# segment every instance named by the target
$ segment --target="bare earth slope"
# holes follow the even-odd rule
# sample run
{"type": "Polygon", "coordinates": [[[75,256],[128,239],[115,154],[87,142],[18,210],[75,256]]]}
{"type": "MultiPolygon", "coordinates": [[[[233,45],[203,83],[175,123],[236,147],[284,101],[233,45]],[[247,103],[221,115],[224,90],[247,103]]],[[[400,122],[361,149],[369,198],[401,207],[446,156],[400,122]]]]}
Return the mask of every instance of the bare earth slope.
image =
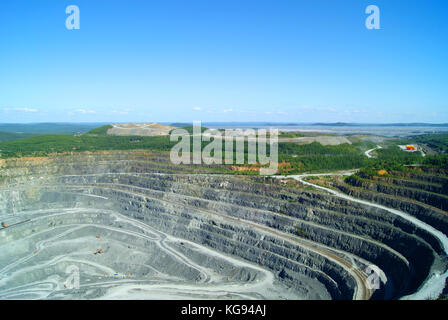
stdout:
{"type": "Polygon", "coordinates": [[[126,136],[158,136],[169,135],[171,130],[175,129],[175,127],[167,125],[164,125],[156,123],[144,123],[142,124],[113,124],[112,128],[108,129],[107,134],[111,135],[126,136]]]}

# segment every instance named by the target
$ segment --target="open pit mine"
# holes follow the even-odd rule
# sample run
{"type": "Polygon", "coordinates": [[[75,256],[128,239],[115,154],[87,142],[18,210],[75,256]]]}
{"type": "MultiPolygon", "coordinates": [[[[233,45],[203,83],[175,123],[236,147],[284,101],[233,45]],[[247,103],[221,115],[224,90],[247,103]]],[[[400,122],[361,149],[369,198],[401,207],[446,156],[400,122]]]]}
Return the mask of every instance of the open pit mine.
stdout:
{"type": "MultiPolygon", "coordinates": [[[[296,179],[222,174],[212,166],[175,166],[170,164],[168,155],[137,152],[98,152],[42,158],[1,159],[0,168],[0,299],[397,299],[418,293],[428,280],[441,275],[446,270],[444,239],[406,216],[395,214],[385,207],[371,205],[366,201],[357,202],[301,182],[301,176],[296,179]]],[[[440,212],[440,220],[434,215],[426,220],[428,224],[446,223],[446,217],[440,212]]]]}

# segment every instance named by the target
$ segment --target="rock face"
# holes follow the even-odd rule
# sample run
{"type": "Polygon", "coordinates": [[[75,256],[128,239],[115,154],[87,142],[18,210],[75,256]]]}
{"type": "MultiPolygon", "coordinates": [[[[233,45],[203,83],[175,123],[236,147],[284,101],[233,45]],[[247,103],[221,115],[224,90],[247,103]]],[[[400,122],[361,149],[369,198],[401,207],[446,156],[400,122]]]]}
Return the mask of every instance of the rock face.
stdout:
{"type": "Polygon", "coordinates": [[[430,270],[439,264],[440,243],[434,237],[399,217],[379,209],[350,202],[319,192],[265,178],[221,175],[206,167],[177,167],[170,165],[166,155],[112,152],[59,157],[50,160],[8,161],[1,164],[0,219],[8,225],[0,231],[0,298],[86,298],[202,298],[225,299],[239,298],[280,299],[394,299],[413,292],[421,285],[430,270]],[[70,282],[78,275],[79,287],[70,282]],[[372,266],[379,270],[372,274],[372,266]]]}

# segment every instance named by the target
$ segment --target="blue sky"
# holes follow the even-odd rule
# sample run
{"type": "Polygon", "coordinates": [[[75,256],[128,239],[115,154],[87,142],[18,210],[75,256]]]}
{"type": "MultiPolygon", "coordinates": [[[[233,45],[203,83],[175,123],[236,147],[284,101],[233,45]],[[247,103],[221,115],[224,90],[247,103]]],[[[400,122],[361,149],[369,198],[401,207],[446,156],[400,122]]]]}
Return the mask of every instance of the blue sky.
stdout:
{"type": "Polygon", "coordinates": [[[444,0],[388,0],[292,1],[276,0],[187,0],[181,1],[93,0],[49,1],[1,0],[0,5],[0,122],[51,122],[202,121],[351,122],[448,122],[448,2],[444,0]],[[372,3],[380,8],[381,30],[368,30],[365,26],[365,8],[372,3]],[[67,30],[65,7],[74,4],[80,8],[80,30],[67,30]]]}

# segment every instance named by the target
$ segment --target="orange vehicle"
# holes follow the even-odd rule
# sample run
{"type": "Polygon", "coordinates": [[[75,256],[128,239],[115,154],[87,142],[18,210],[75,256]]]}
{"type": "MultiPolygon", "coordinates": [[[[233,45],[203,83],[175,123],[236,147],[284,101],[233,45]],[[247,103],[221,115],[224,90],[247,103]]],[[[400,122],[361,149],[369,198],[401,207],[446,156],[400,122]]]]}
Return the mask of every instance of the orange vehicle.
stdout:
{"type": "Polygon", "coordinates": [[[415,146],[413,145],[407,145],[406,148],[406,150],[415,150],[415,146]]]}

